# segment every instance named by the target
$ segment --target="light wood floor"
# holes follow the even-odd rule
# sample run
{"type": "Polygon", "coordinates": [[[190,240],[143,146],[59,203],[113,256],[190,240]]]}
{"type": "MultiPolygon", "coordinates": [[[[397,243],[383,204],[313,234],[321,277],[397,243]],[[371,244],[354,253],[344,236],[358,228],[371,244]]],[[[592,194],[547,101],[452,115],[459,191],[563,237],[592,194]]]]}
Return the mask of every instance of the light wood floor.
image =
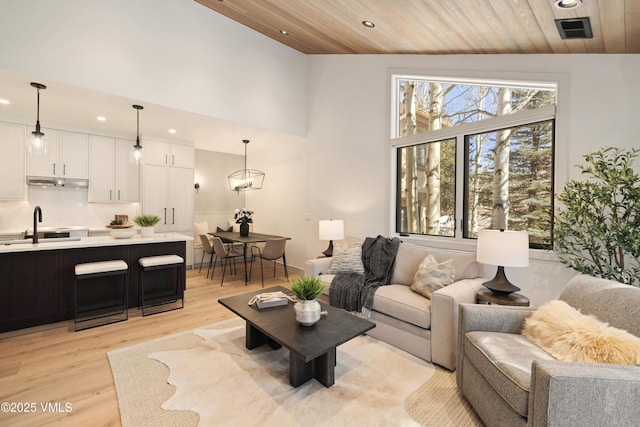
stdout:
{"type": "MultiPolygon", "coordinates": [[[[220,287],[220,276],[218,268],[213,281],[205,278],[205,268],[200,275],[197,270],[188,270],[184,309],[142,317],[137,309],[131,309],[127,321],[75,332],[72,321],[16,332],[0,334],[0,402],[13,402],[13,410],[21,410],[21,413],[9,413],[4,405],[0,414],[0,426],[36,426],[57,424],[67,426],[120,426],[120,418],[110,366],[106,354],[109,351],[194,328],[232,317],[233,313],[217,303],[217,299],[261,288],[259,272],[254,265],[254,277],[249,285],[245,287],[242,267],[238,268],[238,276],[226,275],[224,287],[220,287]],[[71,411],[66,411],[65,404],[71,404],[71,411]],[[49,404],[49,411],[44,411],[42,406],[49,404]],[[60,404],[60,411],[55,411],[55,404],[60,404]],[[35,413],[23,413],[28,409],[35,413]]],[[[275,280],[270,269],[265,267],[265,286],[287,285],[279,265],[275,280]]]]}

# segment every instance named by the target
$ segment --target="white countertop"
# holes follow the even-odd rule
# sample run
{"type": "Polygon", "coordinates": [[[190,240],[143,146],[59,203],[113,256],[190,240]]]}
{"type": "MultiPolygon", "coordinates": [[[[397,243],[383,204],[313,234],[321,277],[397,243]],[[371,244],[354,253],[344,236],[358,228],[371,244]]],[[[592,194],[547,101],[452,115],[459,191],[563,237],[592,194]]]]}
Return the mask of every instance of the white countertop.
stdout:
{"type": "Polygon", "coordinates": [[[129,238],[119,239],[109,236],[84,237],[73,240],[59,240],[47,242],[43,239],[37,244],[30,243],[4,244],[0,241],[0,254],[5,253],[23,252],[49,250],[113,246],[141,244],[148,244],[168,242],[190,241],[194,240],[192,236],[176,233],[160,233],[156,232],[153,236],[143,238],[139,234],[129,238]]]}

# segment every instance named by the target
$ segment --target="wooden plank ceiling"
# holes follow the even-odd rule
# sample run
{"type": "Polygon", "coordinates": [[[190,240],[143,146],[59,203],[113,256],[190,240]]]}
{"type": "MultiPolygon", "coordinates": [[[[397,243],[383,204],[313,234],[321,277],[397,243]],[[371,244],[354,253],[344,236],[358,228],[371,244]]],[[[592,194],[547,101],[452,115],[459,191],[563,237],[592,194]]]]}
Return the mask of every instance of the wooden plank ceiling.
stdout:
{"type": "Polygon", "coordinates": [[[553,5],[553,0],[194,0],[205,6],[288,46],[307,54],[485,54],[594,53],[621,54],[640,53],[640,0],[584,0],[580,7],[570,10],[560,10],[553,5]],[[589,17],[594,38],[586,39],[561,40],[554,19],[589,17]],[[361,24],[365,20],[375,23],[375,28],[368,28],[361,24]],[[290,35],[280,34],[285,29],[290,35]]]}

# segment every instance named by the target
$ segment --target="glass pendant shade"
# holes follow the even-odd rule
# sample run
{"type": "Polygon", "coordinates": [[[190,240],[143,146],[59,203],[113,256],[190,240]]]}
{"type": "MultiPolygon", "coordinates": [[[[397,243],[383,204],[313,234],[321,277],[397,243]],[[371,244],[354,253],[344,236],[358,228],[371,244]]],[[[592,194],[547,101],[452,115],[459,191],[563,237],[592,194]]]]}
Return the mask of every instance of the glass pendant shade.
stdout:
{"type": "Polygon", "coordinates": [[[36,122],[35,129],[32,133],[32,137],[30,141],[28,146],[28,150],[29,154],[34,155],[47,155],[47,142],[44,134],[41,130],[39,119],[39,91],[42,89],[46,89],[46,86],[40,83],[32,82],[31,86],[37,88],[37,117],[36,122]]]}
{"type": "Polygon", "coordinates": [[[129,158],[130,163],[135,164],[139,164],[142,156],[142,148],[144,148],[140,145],[139,122],[139,112],[145,107],[138,105],[133,105],[132,107],[137,110],[137,125],[136,140],[136,144],[132,146],[130,151],[129,158]]]}
{"type": "Polygon", "coordinates": [[[263,182],[265,177],[265,173],[258,170],[247,168],[247,146],[250,140],[242,140],[245,145],[244,169],[236,171],[228,176],[230,190],[235,191],[246,191],[260,189],[262,188],[263,182]]]}

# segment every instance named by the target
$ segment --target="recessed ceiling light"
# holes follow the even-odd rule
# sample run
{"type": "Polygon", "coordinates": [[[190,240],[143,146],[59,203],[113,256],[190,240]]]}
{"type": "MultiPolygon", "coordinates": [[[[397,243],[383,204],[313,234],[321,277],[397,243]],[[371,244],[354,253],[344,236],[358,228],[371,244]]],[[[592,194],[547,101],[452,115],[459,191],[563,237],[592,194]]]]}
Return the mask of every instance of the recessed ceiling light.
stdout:
{"type": "Polygon", "coordinates": [[[291,34],[286,30],[280,30],[280,32],[281,34],[287,36],[291,34]]]}
{"type": "Polygon", "coordinates": [[[169,129],[169,133],[174,134],[176,133],[176,130],[174,129],[169,129]]]}
{"type": "Polygon", "coordinates": [[[10,101],[6,99],[0,99],[0,104],[7,105],[11,104],[10,103],[10,101]]]}
{"type": "Polygon", "coordinates": [[[98,116],[95,118],[99,121],[104,122],[106,121],[106,118],[102,116],[98,116]]]}
{"type": "Polygon", "coordinates": [[[362,25],[363,25],[368,28],[374,28],[375,26],[375,24],[373,22],[365,20],[366,21],[362,21],[362,25]]]}
{"type": "Polygon", "coordinates": [[[554,6],[559,9],[565,10],[572,9],[576,8],[582,5],[582,0],[557,0],[554,2],[554,6]]]}

